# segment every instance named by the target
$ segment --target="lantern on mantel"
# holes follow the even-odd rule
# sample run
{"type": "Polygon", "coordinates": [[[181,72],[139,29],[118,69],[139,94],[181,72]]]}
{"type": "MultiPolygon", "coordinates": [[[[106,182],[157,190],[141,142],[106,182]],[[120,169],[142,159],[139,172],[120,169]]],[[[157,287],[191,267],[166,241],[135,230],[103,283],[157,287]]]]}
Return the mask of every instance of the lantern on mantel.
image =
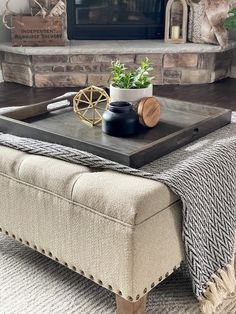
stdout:
{"type": "Polygon", "coordinates": [[[188,11],[188,7],[186,1],[187,0],[169,0],[167,4],[166,11],[165,33],[165,42],[170,43],[186,43],[187,39],[187,27],[188,11]]]}

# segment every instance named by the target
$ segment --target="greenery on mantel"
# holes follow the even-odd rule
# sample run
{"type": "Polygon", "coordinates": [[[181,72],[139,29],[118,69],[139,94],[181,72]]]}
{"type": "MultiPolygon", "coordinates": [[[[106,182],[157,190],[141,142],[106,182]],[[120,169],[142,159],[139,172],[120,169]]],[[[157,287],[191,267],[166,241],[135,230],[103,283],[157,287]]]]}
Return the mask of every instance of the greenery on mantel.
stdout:
{"type": "Polygon", "coordinates": [[[225,20],[224,24],[227,29],[232,30],[236,30],[236,8],[234,8],[229,11],[230,16],[225,20]]]}
{"type": "Polygon", "coordinates": [[[112,85],[119,88],[124,89],[136,89],[147,88],[151,83],[151,79],[152,81],[153,77],[150,77],[150,72],[154,69],[150,66],[150,62],[148,58],[146,58],[136,70],[134,69],[130,69],[126,68],[124,64],[120,63],[120,61],[118,60],[112,62],[112,85]]]}

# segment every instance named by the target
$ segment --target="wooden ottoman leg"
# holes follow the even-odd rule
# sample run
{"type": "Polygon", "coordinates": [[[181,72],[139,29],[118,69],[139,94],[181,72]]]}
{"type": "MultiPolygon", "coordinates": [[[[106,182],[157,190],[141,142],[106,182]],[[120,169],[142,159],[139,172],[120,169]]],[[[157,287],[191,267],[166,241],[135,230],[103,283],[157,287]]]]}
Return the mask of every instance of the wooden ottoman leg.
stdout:
{"type": "Polygon", "coordinates": [[[130,303],[132,302],[127,301],[119,296],[116,296],[117,312],[117,314],[145,314],[145,310],[146,306],[147,295],[145,296],[135,303],[130,303]]]}

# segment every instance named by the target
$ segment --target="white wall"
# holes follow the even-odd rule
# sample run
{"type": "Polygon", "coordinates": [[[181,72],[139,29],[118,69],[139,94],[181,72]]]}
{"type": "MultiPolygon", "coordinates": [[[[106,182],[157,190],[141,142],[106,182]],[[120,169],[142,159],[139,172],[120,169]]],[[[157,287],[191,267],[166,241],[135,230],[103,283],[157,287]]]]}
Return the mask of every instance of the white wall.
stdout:
{"type": "MultiPolygon", "coordinates": [[[[9,41],[10,39],[10,30],[6,29],[2,22],[2,16],[5,9],[6,0],[0,0],[0,42],[9,41]]],[[[29,11],[29,4],[28,6],[29,1],[27,0],[10,0],[9,3],[9,9],[17,13],[21,13],[29,11]]],[[[2,80],[2,72],[0,67],[0,83],[2,80]]]]}

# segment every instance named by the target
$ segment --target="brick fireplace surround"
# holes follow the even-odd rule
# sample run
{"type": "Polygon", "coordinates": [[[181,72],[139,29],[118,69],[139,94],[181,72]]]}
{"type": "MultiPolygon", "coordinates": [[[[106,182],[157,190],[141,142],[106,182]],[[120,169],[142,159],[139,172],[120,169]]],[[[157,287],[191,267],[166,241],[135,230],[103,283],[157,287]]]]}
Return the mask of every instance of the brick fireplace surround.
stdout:
{"type": "Polygon", "coordinates": [[[118,58],[122,62],[131,66],[135,66],[147,56],[151,60],[155,85],[170,84],[193,84],[210,83],[229,76],[231,67],[233,50],[235,43],[231,43],[227,49],[223,49],[217,46],[197,44],[175,44],[173,45],[154,40],[145,40],[141,41],[78,41],[68,42],[65,47],[12,47],[10,43],[6,43],[0,44],[0,51],[2,51],[2,68],[4,80],[8,82],[15,82],[29,86],[42,87],[65,87],[84,86],[92,84],[103,86],[108,86],[110,79],[110,69],[111,61],[118,58]]]}
{"type": "MultiPolygon", "coordinates": [[[[167,44],[160,40],[138,40],[106,41],[102,40],[98,41],[78,41],[67,41],[65,47],[12,47],[11,43],[0,43],[0,54],[2,66],[3,79],[8,82],[15,82],[29,86],[42,87],[67,87],[86,86],[92,84],[100,86],[108,86],[110,81],[110,66],[112,60],[118,59],[127,65],[135,67],[147,56],[151,61],[155,85],[172,84],[193,84],[210,83],[229,76],[231,70],[233,50],[236,48],[236,42],[231,42],[226,49],[216,46],[204,44],[167,44]]],[[[55,0],[49,0],[54,4],[55,0]]],[[[44,0],[39,0],[42,4],[44,0]]]]}

